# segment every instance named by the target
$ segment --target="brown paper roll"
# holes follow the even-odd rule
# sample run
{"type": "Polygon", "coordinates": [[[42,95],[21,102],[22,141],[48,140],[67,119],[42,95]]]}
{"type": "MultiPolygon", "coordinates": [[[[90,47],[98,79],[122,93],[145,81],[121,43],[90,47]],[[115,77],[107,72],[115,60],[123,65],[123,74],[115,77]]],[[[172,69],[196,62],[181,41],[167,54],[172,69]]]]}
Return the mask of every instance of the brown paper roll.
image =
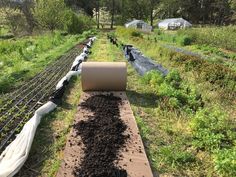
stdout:
{"type": "Polygon", "coordinates": [[[126,63],[124,62],[85,62],[83,63],[82,64],[82,71],[81,75],[82,83],[82,87],[83,91],[125,91],[126,89],[127,75],[127,70],[126,63]]]}

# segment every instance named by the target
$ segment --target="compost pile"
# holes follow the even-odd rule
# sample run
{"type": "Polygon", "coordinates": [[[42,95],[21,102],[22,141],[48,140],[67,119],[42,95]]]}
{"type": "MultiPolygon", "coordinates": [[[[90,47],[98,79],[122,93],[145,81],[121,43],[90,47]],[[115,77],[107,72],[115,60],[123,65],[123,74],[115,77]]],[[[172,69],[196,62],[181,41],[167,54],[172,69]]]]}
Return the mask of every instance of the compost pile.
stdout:
{"type": "Polygon", "coordinates": [[[92,96],[80,105],[84,108],[94,113],[93,115],[88,117],[86,121],[82,120],[73,126],[76,131],[76,135],[81,137],[84,145],[84,155],[79,166],[74,168],[74,175],[80,177],[127,177],[127,172],[123,169],[117,165],[118,161],[121,157],[119,153],[121,149],[125,147],[125,144],[129,136],[124,134],[127,128],[125,123],[121,120],[120,116],[119,105],[122,104],[121,98],[116,97],[111,94],[107,95],[98,95],[92,96]]]}

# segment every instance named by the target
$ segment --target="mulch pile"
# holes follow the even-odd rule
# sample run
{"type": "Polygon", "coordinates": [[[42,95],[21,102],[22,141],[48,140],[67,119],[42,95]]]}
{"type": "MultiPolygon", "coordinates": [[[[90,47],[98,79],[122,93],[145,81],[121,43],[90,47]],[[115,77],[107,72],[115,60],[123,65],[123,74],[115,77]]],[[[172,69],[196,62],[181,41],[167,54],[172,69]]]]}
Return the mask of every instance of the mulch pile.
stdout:
{"type": "Polygon", "coordinates": [[[97,95],[90,97],[80,105],[84,108],[94,113],[93,115],[88,117],[86,121],[82,120],[78,122],[73,126],[76,131],[76,136],[80,136],[82,141],[84,145],[83,151],[84,155],[79,166],[75,167],[73,172],[75,176],[82,177],[127,177],[127,172],[123,169],[117,165],[118,160],[122,158],[119,153],[121,149],[125,147],[125,144],[129,137],[129,135],[124,135],[127,128],[127,125],[121,120],[120,115],[119,106],[122,102],[121,98],[116,97],[111,94],[107,95],[97,95]]]}

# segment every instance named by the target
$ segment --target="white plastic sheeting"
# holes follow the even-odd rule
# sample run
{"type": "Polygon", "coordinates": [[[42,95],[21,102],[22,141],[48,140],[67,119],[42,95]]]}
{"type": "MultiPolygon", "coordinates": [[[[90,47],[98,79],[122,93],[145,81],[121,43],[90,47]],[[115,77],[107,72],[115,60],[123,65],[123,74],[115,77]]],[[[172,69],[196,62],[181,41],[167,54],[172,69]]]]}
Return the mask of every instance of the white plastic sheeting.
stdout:
{"type": "Polygon", "coordinates": [[[67,76],[65,76],[60,80],[56,86],[56,90],[60,89],[63,85],[64,81],[69,81],[70,80],[72,76],[77,76],[81,74],[81,65],[80,68],[78,71],[70,71],[65,75],[67,76]]]}
{"type": "MultiPolygon", "coordinates": [[[[28,157],[34,137],[37,128],[40,122],[42,117],[46,114],[54,110],[57,106],[56,104],[51,101],[48,101],[47,103],[42,106],[37,110],[36,110],[34,115],[24,126],[21,132],[17,135],[15,140],[11,142],[8,146],[3,152],[0,157],[0,177],[11,177],[15,175],[21,168],[24,164],[28,157]]],[[[68,81],[70,80],[72,76],[76,76],[80,74],[81,72],[81,68],[79,67],[77,71],[69,71],[58,83],[56,87],[56,90],[61,89],[63,86],[64,81],[68,81]]],[[[85,61],[84,60],[87,56],[86,52],[90,51],[89,50],[87,46],[83,49],[84,52],[78,56],[76,58],[74,62],[75,63],[79,64],[79,60],[85,61]]],[[[89,39],[88,46],[91,46],[93,41],[97,38],[95,37],[89,39]]]]}
{"type": "Polygon", "coordinates": [[[152,30],[152,26],[151,26],[143,21],[141,20],[134,20],[130,22],[125,24],[125,27],[128,28],[133,28],[138,29],[145,32],[151,32],[152,30]]]}
{"type": "Polygon", "coordinates": [[[171,19],[166,19],[162,21],[161,20],[158,24],[158,27],[166,30],[171,29],[171,30],[183,28],[183,29],[188,28],[192,26],[193,25],[186,20],[182,18],[169,18],[171,19]]]}
{"type": "Polygon", "coordinates": [[[34,137],[37,127],[41,120],[42,116],[50,112],[55,109],[57,105],[50,101],[44,105],[37,110],[34,115],[24,126],[21,132],[17,136],[15,140],[9,145],[1,155],[0,158],[0,177],[9,177],[13,176],[18,172],[25,162],[27,160],[34,137]]]}

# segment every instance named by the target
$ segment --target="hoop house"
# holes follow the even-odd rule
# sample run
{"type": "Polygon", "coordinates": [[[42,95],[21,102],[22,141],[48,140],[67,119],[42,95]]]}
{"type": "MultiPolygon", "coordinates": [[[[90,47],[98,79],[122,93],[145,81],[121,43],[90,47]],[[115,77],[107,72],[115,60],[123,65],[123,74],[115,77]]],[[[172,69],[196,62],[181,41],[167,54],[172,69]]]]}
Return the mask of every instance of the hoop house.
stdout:
{"type": "Polygon", "coordinates": [[[158,23],[158,27],[166,30],[170,30],[183,29],[192,27],[192,24],[190,23],[186,20],[182,18],[173,18],[169,19],[166,19],[158,23]]]}
{"type": "Polygon", "coordinates": [[[133,20],[133,21],[126,23],[125,26],[127,28],[133,28],[138,29],[145,32],[151,32],[152,30],[152,26],[148,25],[147,23],[141,20],[133,20]]]}

